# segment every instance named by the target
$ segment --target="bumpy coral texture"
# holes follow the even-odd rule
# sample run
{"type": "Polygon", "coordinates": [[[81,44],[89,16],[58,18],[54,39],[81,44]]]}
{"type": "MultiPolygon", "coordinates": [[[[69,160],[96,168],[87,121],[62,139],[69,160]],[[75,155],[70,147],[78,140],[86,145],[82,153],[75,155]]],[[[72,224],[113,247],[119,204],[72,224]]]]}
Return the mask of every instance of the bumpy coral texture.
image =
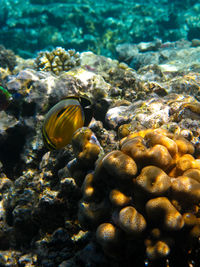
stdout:
{"type": "Polygon", "coordinates": [[[102,247],[106,254],[116,257],[127,255],[127,251],[131,251],[131,254],[144,252],[149,260],[155,260],[167,257],[172,254],[175,248],[181,251],[189,251],[200,237],[200,214],[199,210],[200,196],[200,160],[193,157],[194,151],[194,147],[191,143],[181,136],[172,134],[165,130],[161,129],[153,130],[150,129],[127,136],[120,141],[120,150],[116,150],[107,154],[99,160],[93,173],[87,174],[82,186],[83,196],[80,202],[79,209],[79,220],[82,226],[91,230],[96,231],[96,240],[102,247]]]}
{"type": "Polygon", "coordinates": [[[96,137],[92,131],[88,128],[86,127],[82,127],[75,132],[72,139],[72,145],[74,154],[76,158],[70,162],[68,164],[68,168],[71,174],[75,179],[77,184],[80,185],[82,184],[86,173],[88,172],[88,170],[94,169],[94,164],[102,150],[102,149],[96,137]]]}
{"type": "Polygon", "coordinates": [[[79,53],[72,49],[66,51],[65,49],[61,47],[57,47],[57,48],[50,52],[48,51],[39,53],[35,61],[38,70],[47,71],[51,71],[57,75],[61,72],[63,71],[67,71],[72,68],[80,65],[80,57],[79,53]]]}

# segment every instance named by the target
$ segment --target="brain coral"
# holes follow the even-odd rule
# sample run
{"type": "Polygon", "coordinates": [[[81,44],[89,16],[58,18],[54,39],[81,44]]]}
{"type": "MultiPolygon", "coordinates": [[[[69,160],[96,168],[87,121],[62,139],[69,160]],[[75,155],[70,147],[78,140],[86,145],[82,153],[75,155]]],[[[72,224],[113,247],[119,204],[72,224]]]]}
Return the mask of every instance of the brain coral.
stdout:
{"type": "Polygon", "coordinates": [[[72,68],[80,65],[80,57],[79,53],[72,49],[66,51],[65,49],[61,47],[57,47],[57,48],[50,52],[48,51],[39,53],[35,61],[38,70],[47,71],[51,71],[57,75],[62,71],[67,71],[72,68]]]}
{"type": "Polygon", "coordinates": [[[95,232],[96,240],[102,247],[105,253],[111,256],[134,262],[139,256],[151,262],[168,259],[169,260],[177,256],[175,251],[179,250],[179,260],[184,255],[189,255],[195,245],[200,237],[200,214],[199,210],[200,198],[200,160],[196,159],[191,155],[194,153],[194,147],[191,143],[181,136],[169,133],[168,131],[161,129],[153,130],[149,129],[127,136],[120,141],[120,150],[116,150],[107,154],[97,161],[94,172],[87,175],[82,186],[83,196],[79,205],[79,220],[82,226],[95,232]]]}

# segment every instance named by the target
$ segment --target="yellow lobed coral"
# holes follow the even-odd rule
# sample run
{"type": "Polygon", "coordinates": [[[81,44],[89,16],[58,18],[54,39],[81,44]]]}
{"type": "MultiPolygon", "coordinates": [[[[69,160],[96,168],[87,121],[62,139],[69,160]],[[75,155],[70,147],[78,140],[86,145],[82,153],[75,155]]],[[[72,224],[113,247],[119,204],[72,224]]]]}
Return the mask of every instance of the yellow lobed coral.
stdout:
{"type": "MultiPolygon", "coordinates": [[[[76,181],[80,186],[83,182],[83,180],[88,170],[90,170],[94,168],[95,161],[98,159],[99,155],[103,154],[103,149],[97,139],[93,132],[88,128],[86,127],[82,127],[75,132],[72,138],[72,146],[74,154],[76,158],[70,162],[69,162],[67,166],[71,174],[76,180],[76,181]]],[[[89,188],[89,181],[93,178],[89,176],[88,180],[88,182],[86,178],[85,186],[87,189],[88,198],[91,194],[92,196],[92,188],[89,188]]]]}
{"type": "Polygon", "coordinates": [[[86,127],[82,127],[75,132],[72,139],[72,145],[74,153],[76,157],[79,162],[83,162],[83,164],[89,166],[93,166],[94,162],[96,161],[101,150],[100,144],[98,142],[95,136],[92,131],[88,128],[86,127]]]}
{"type": "Polygon", "coordinates": [[[175,242],[180,246],[180,250],[191,249],[193,245],[200,237],[200,217],[199,213],[200,195],[200,161],[194,158],[194,146],[184,138],[180,136],[161,129],[154,130],[150,129],[129,135],[120,141],[120,150],[116,150],[109,153],[97,161],[95,171],[87,175],[82,186],[83,197],[80,202],[79,215],[79,219],[81,224],[88,229],[96,229],[96,236],[97,240],[101,245],[106,254],[113,254],[114,250],[121,251],[120,256],[131,247],[134,251],[141,248],[141,241],[146,249],[146,255],[150,260],[154,260],[168,256],[173,248],[175,242]],[[185,243],[178,239],[182,235],[186,241],[185,243]],[[85,209],[86,205],[93,208],[85,209]]]}

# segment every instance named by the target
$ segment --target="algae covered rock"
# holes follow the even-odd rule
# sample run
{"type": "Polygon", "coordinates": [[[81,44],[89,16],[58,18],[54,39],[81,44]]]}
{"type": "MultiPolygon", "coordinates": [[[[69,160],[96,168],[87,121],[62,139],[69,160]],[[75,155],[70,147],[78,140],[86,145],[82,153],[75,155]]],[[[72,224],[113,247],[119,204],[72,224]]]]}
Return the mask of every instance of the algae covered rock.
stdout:
{"type": "Polygon", "coordinates": [[[12,50],[8,49],[7,49],[2,45],[0,45],[0,66],[3,68],[7,68],[11,71],[13,71],[14,67],[17,65],[16,56],[12,50]]]}

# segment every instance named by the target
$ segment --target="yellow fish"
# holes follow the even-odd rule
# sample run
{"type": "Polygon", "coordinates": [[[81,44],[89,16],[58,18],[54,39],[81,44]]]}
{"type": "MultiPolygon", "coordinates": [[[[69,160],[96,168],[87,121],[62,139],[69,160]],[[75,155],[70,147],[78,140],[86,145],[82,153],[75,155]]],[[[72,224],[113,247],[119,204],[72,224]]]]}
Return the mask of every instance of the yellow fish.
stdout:
{"type": "Polygon", "coordinates": [[[75,131],[85,125],[88,125],[92,117],[92,113],[91,102],[90,100],[84,97],[80,96],[69,96],[59,102],[50,109],[47,114],[44,121],[42,129],[43,140],[48,149],[52,150],[59,149],[64,147],[71,142],[72,137],[75,131]]]}

